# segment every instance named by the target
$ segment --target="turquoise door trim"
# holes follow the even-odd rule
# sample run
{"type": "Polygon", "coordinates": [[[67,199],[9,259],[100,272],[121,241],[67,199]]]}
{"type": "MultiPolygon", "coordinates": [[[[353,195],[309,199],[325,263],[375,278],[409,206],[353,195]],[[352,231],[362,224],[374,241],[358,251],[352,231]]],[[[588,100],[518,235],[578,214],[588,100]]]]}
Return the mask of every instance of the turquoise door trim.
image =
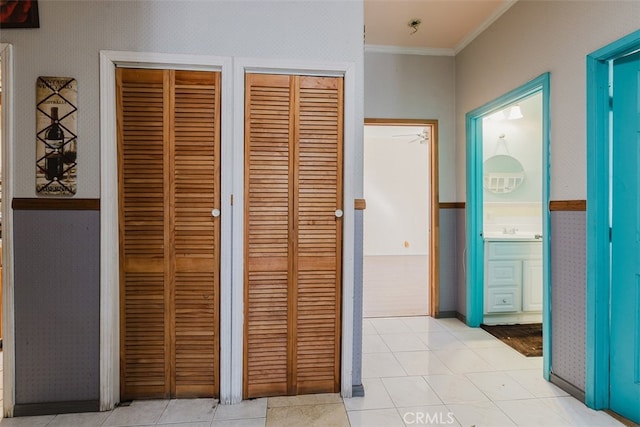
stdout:
{"type": "Polygon", "coordinates": [[[609,366],[610,344],[609,340],[610,280],[611,269],[609,232],[610,222],[610,202],[611,198],[610,185],[610,89],[611,61],[634,51],[640,49],[640,30],[631,34],[588,55],[586,59],[587,71],[587,218],[586,323],[586,354],[585,403],[590,407],[596,409],[609,408],[609,366]]]}
{"type": "Polygon", "coordinates": [[[466,314],[467,324],[472,327],[477,327],[483,322],[484,289],[484,247],[482,235],[483,223],[483,212],[482,159],[483,155],[482,136],[482,118],[538,92],[542,92],[543,112],[543,137],[542,150],[543,168],[542,203],[544,207],[543,222],[543,346],[544,376],[548,380],[550,375],[551,359],[551,332],[550,287],[550,235],[549,190],[550,180],[549,169],[550,122],[549,109],[550,87],[550,73],[545,73],[525,84],[466,114],[466,133],[467,137],[466,154],[466,263],[467,267],[466,278],[466,314]]]}

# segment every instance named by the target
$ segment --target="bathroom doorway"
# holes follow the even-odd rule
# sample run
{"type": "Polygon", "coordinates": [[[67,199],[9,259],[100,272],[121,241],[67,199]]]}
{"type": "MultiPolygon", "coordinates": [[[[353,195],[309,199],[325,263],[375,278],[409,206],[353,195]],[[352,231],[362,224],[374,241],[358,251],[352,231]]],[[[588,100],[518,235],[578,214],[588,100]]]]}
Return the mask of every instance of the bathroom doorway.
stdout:
{"type": "Polygon", "coordinates": [[[438,309],[437,298],[437,252],[434,247],[438,235],[437,188],[437,121],[424,120],[386,120],[366,119],[364,131],[364,194],[367,205],[364,217],[363,317],[387,317],[437,315],[438,309]]]}
{"type": "Polygon", "coordinates": [[[467,161],[466,272],[466,319],[469,326],[477,327],[484,323],[528,323],[542,321],[544,373],[547,379],[550,371],[549,248],[549,118],[549,75],[548,72],[466,115],[467,143],[467,161]]]}
{"type": "Polygon", "coordinates": [[[482,118],[483,174],[483,227],[482,232],[485,250],[485,262],[483,324],[490,325],[542,323],[542,220],[543,216],[542,197],[542,147],[543,143],[542,106],[542,92],[537,92],[482,118]]]}

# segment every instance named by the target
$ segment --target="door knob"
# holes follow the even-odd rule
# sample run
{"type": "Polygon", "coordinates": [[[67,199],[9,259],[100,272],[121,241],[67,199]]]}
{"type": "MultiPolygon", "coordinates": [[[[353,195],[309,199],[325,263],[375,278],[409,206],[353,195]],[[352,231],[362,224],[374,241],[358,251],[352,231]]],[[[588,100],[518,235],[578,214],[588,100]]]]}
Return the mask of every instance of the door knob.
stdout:
{"type": "Polygon", "coordinates": [[[336,209],[335,211],[335,215],[337,218],[341,218],[343,215],[343,211],[340,209],[336,209]]]}
{"type": "Polygon", "coordinates": [[[221,213],[219,209],[215,208],[211,211],[211,215],[216,218],[219,217],[221,213]]]}

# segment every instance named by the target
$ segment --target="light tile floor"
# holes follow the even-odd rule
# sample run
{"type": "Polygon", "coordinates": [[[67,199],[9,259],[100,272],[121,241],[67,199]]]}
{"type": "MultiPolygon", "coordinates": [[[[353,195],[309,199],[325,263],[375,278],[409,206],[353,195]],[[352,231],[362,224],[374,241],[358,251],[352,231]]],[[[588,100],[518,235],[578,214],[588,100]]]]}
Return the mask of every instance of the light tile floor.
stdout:
{"type": "Polygon", "coordinates": [[[526,358],[481,329],[471,329],[456,319],[435,319],[427,317],[405,317],[401,318],[372,318],[363,320],[363,381],[366,396],[342,400],[337,394],[312,395],[249,400],[236,405],[217,405],[213,399],[134,401],[129,407],[120,407],[110,412],[57,415],[3,419],[0,426],[123,427],[163,426],[172,427],[278,427],[282,426],[323,427],[383,427],[423,425],[460,426],[623,426],[604,412],[594,411],[542,378],[542,358],[526,358]]]}
{"type": "Polygon", "coordinates": [[[583,404],[552,384],[542,378],[542,358],[527,358],[481,329],[469,328],[457,319],[435,319],[428,317],[405,317],[401,318],[370,318],[363,321],[363,382],[366,397],[344,399],[351,427],[403,426],[407,425],[496,426],[622,426],[619,422],[604,412],[590,410],[583,404]]]}

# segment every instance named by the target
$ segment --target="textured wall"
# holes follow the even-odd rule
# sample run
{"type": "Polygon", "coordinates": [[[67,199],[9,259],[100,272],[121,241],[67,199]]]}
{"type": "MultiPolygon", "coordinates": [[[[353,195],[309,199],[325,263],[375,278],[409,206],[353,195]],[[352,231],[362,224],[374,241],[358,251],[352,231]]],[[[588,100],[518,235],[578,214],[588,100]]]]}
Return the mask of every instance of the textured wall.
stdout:
{"type": "Polygon", "coordinates": [[[465,209],[459,207],[440,209],[440,312],[456,313],[466,316],[466,282],[465,249],[466,245],[465,234],[465,209]]]}
{"type": "MultiPolygon", "coordinates": [[[[413,119],[438,119],[439,145],[439,201],[454,201],[456,197],[456,183],[454,132],[454,96],[455,70],[453,57],[378,53],[365,53],[364,108],[366,118],[413,119]]],[[[455,283],[457,272],[452,269],[454,265],[450,256],[455,250],[451,238],[457,231],[451,228],[447,210],[440,210],[441,216],[440,244],[442,253],[440,263],[440,311],[455,310],[455,283]]]]}
{"type": "MultiPolygon", "coordinates": [[[[200,1],[196,0],[78,1],[39,1],[40,28],[35,30],[1,30],[0,41],[14,45],[15,80],[15,105],[14,184],[16,197],[34,198],[35,174],[35,83],[38,76],[70,76],[78,80],[78,198],[100,198],[99,77],[99,52],[103,50],[168,53],[309,61],[317,63],[353,63],[355,68],[354,129],[344,129],[355,134],[355,167],[346,174],[352,174],[355,196],[362,197],[362,181],[363,63],[363,7],[361,1],[242,1],[230,0],[200,1]]],[[[55,335],[43,335],[36,326],[41,324],[41,318],[28,322],[36,308],[42,314],[58,314],[62,308],[69,308],[66,316],[78,320],[90,306],[97,319],[98,305],[56,305],[54,299],[42,299],[35,307],[28,298],[17,296],[19,290],[35,292],[36,281],[27,267],[34,262],[33,253],[57,254],[58,240],[49,237],[39,240],[27,232],[34,221],[24,216],[21,232],[15,233],[16,291],[16,318],[22,326],[16,332],[17,345],[16,364],[16,388],[20,404],[35,398],[41,401],[71,399],[83,400],[97,398],[97,364],[88,375],[84,368],[95,359],[92,352],[97,356],[99,331],[98,322],[88,322],[83,325],[95,341],[68,342],[73,336],[61,341],[71,348],[78,346],[85,359],[76,371],[68,371],[67,366],[52,353],[51,340],[55,335]],[[26,344],[48,346],[47,357],[23,358],[26,344]],[[92,387],[73,387],[69,383],[89,381],[92,387]],[[61,389],[69,393],[52,393],[61,389]]],[[[95,233],[70,235],[68,243],[86,245],[87,256],[100,250],[97,229],[95,233]]],[[[68,256],[66,269],[99,269],[99,257],[80,259],[68,256]]],[[[99,294],[99,276],[86,277],[81,290],[84,299],[99,294]]],[[[37,214],[41,224],[51,224],[58,220],[60,212],[44,211],[37,214]]],[[[56,270],[51,272],[55,280],[68,277],[56,270]]],[[[226,95],[222,102],[233,102],[231,95],[226,95]]],[[[361,239],[356,241],[356,251],[360,251],[361,239]]],[[[69,324],[62,322],[58,334],[69,324]]],[[[74,284],[59,283],[60,287],[74,284]]]]}
{"type": "MultiPolygon", "coordinates": [[[[352,376],[352,385],[356,388],[362,385],[362,351],[363,321],[362,317],[363,313],[363,249],[360,244],[355,250],[354,259],[355,259],[354,272],[356,286],[354,288],[354,310],[353,335],[352,376]]],[[[363,237],[363,211],[358,209],[355,213],[355,242],[361,242],[363,237]]]]}
{"type": "Polygon", "coordinates": [[[89,400],[99,400],[99,287],[99,246],[94,243],[99,241],[99,211],[14,211],[15,262],[15,316],[16,404],[89,400]]]}
{"type": "MultiPolygon", "coordinates": [[[[15,197],[34,197],[35,121],[35,84],[37,76],[68,76],[77,78],[79,107],[78,118],[78,197],[98,198],[100,189],[99,124],[99,50],[114,50],[266,58],[278,58],[355,63],[357,79],[356,100],[362,100],[363,24],[362,4],[358,1],[300,1],[181,1],[159,0],[119,1],[39,1],[40,28],[36,30],[2,30],[0,40],[15,45],[15,115],[16,158],[15,197]]],[[[356,123],[361,123],[362,101],[356,101],[356,123]]],[[[362,170],[356,170],[358,177],[362,170]]]]}
{"type": "Polygon", "coordinates": [[[456,209],[457,239],[456,262],[455,270],[457,271],[457,312],[466,317],[467,310],[466,309],[466,256],[466,209],[456,209]]]}
{"type": "MultiPolygon", "coordinates": [[[[640,1],[534,1],[520,0],[461,52],[456,57],[456,96],[457,200],[465,200],[466,148],[465,114],[510,91],[546,72],[550,72],[550,133],[550,200],[580,200],[586,198],[586,55],[640,28],[640,1]]],[[[551,235],[552,249],[551,271],[552,343],[552,372],[580,389],[584,390],[585,290],[585,212],[554,212],[552,216],[551,235]]]]}
{"type": "Polygon", "coordinates": [[[439,211],[440,233],[440,291],[439,306],[440,312],[453,312],[458,311],[457,291],[458,273],[458,244],[457,213],[458,209],[441,209],[439,211]]]}
{"type": "Polygon", "coordinates": [[[484,32],[456,56],[456,133],[458,178],[457,183],[457,200],[465,199],[465,114],[546,72],[551,72],[551,200],[586,199],[586,144],[585,139],[586,55],[640,28],[640,1],[532,1],[520,0],[484,32]]]}
{"type": "Polygon", "coordinates": [[[559,377],[583,391],[585,390],[585,330],[586,314],[585,308],[586,300],[586,212],[557,212],[553,211],[551,217],[551,227],[553,235],[551,242],[551,287],[551,323],[552,335],[551,352],[552,372],[559,377]]]}
{"type": "Polygon", "coordinates": [[[454,201],[456,196],[456,187],[454,131],[454,79],[455,73],[453,57],[376,53],[365,53],[365,74],[364,109],[366,118],[419,119],[438,119],[439,143],[439,195],[441,201],[454,201]]]}

